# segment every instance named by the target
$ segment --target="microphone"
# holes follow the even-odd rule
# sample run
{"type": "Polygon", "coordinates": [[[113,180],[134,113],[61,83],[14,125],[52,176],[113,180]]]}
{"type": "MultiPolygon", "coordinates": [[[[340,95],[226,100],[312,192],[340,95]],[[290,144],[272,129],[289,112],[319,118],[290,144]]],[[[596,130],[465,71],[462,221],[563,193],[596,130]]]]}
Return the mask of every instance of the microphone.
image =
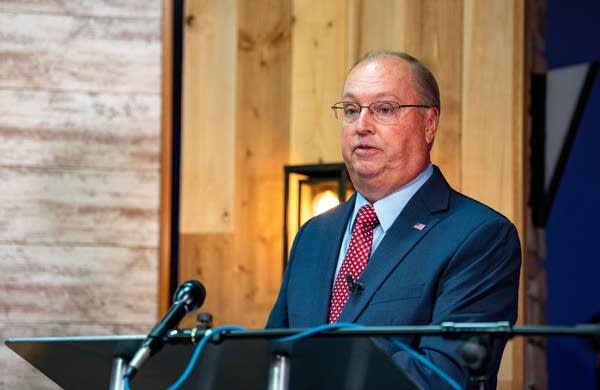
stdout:
{"type": "Polygon", "coordinates": [[[350,292],[354,292],[363,291],[364,289],[364,285],[360,282],[358,280],[354,280],[351,274],[347,274],[346,277],[348,288],[350,292]]]}
{"type": "Polygon", "coordinates": [[[173,304],[159,323],[152,329],[143,343],[131,360],[127,368],[125,375],[131,378],[136,374],[142,364],[150,357],[161,349],[164,343],[164,338],[169,331],[175,328],[187,313],[196,309],[202,305],[206,296],[206,292],[205,288],[199,281],[193,280],[189,280],[179,286],[173,297],[173,304]]]}

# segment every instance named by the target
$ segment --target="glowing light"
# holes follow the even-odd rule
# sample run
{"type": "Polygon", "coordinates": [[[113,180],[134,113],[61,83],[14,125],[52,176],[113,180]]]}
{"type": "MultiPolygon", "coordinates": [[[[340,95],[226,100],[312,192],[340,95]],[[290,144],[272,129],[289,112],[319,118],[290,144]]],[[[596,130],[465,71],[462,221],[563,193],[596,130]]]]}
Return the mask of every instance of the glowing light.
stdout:
{"type": "Polygon", "coordinates": [[[338,197],[332,190],[326,190],[318,194],[317,194],[313,200],[313,211],[314,215],[320,214],[340,204],[338,197]]]}

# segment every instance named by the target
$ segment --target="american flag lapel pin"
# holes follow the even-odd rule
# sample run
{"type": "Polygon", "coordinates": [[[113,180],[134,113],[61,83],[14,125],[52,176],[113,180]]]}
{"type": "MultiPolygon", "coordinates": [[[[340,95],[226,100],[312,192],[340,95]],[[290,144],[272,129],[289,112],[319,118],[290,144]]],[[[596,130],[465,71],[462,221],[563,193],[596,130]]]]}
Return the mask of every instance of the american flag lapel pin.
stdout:
{"type": "Polygon", "coordinates": [[[414,225],[413,224],[413,228],[417,230],[422,231],[426,226],[426,225],[422,223],[418,223],[414,225]]]}

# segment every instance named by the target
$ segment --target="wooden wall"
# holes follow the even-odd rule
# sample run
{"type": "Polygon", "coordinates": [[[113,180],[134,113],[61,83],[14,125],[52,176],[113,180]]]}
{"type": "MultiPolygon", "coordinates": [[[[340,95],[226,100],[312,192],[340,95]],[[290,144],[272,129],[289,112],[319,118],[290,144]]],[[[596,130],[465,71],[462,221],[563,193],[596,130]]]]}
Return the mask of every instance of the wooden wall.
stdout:
{"type": "Polygon", "coordinates": [[[57,388],[4,345],[4,338],[13,337],[146,333],[155,322],[157,314],[159,207],[161,4],[159,0],[107,1],[59,1],[1,0],[0,5],[0,339],[0,389],[57,388]]]}
{"type": "MultiPolygon", "coordinates": [[[[220,2],[187,0],[186,19],[195,21],[185,26],[184,87],[180,256],[181,281],[194,276],[205,283],[209,293],[203,309],[213,313],[218,324],[231,323],[254,327],[263,325],[277,292],[281,276],[283,187],[283,166],[288,163],[341,162],[338,126],[328,107],[337,100],[348,68],[367,50],[388,49],[408,51],[424,61],[438,77],[442,92],[442,111],[440,127],[433,152],[433,162],[441,166],[453,186],[505,213],[523,233],[526,197],[525,120],[527,73],[525,31],[525,0],[427,0],[305,0],[255,1],[231,0],[220,2]]],[[[500,375],[499,388],[523,388],[523,340],[516,340],[507,348],[500,375]]],[[[521,297],[521,322],[525,302],[521,297]]]]}
{"type": "Polygon", "coordinates": [[[203,309],[212,313],[218,323],[236,323],[257,327],[262,326],[277,289],[281,273],[282,191],[283,164],[287,159],[289,147],[289,88],[291,8],[289,2],[238,2],[230,0],[217,2],[186,1],[186,20],[191,21],[185,28],[182,149],[181,177],[180,267],[182,280],[192,277],[199,279],[206,285],[208,296],[203,309]]]}

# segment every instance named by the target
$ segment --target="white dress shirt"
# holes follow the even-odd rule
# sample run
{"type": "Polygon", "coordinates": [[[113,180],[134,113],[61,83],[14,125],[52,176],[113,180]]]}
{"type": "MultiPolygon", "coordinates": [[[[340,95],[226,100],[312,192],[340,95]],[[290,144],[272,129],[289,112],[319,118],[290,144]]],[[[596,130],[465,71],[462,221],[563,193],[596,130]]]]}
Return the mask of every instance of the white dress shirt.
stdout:
{"type": "MultiPolygon", "coordinates": [[[[379,221],[379,225],[374,230],[371,254],[373,253],[385,235],[388,230],[412,197],[425,182],[429,179],[433,172],[433,168],[430,163],[424,171],[411,181],[385,197],[377,201],[373,204],[379,221]]],[[[338,259],[335,275],[337,275],[342,264],[349,245],[353,227],[359,209],[369,202],[358,192],[353,213],[348,223],[343,239],[338,259]]]]}

